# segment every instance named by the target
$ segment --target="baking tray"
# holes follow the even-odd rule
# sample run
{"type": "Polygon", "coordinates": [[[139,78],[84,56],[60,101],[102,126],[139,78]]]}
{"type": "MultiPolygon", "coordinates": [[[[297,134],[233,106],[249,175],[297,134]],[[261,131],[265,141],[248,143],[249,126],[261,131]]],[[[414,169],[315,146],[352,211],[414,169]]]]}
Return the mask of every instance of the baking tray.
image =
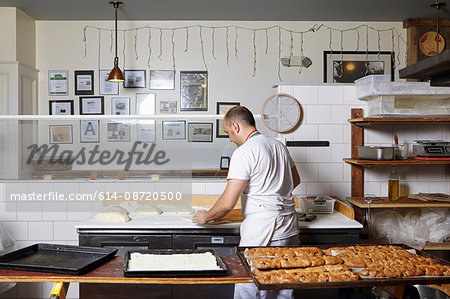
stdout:
{"type": "MultiPolygon", "coordinates": [[[[261,284],[256,278],[251,271],[251,267],[248,263],[244,255],[245,248],[258,248],[256,247],[236,247],[236,251],[238,255],[258,289],[263,290],[295,289],[335,288],[360,287],[386,286],[403,285],[413,285],[418,284],[422,285],[427,284],[446,284],[450,283],[450,276],[431,276],[396,278],[362,278],[357,281],[329,282],[315,283],[296,283],[274,284],[261,284]]],[[[331,245],[309,245],[287,246],[276,246],[279,247],[316,247],[324,250],[333,247],[338,247],[351,246],[347,244],[343,245],[337,244],[331,245]]],[[[450,262],[448,262],[439,258],[418,250],[415,250],[417,254],[426,257],[433,258],[437,263],[445,265],[450,265],[450,262]]],[[[393,245],[402,247],[405,249],[415,249],[402,244],[357,244],[361,246],[380,245],[393,245]]]]}
{"type": "Polygon", "coordinates": [[[185,277],[208,276],[226,276],[228,271],[227,267],[221,258],[212,250],[205,250],[183,249],[162,249],[160,250],[145,250],[127,251],[124,258],[124,276],[127,277],[185,277]],[[203,253],[210,252],[216,257],[217,265],[222,269],[218,270],[173,270],[161,271],[163,270],[129,271],[128,268],[128,264],[131,254],[136,252],[143,254],[154,254],[163,255],[180,254],[199,253],[203,253]]]}
{"type": "Polygon", "coordinates": [[[6,269],[44,272],[64,274],[78,275],[86,273],[106,262],[115,256],[117,249],[112,249],[92,247],[38,243],[0,256],[0,269],[6,269]]]}

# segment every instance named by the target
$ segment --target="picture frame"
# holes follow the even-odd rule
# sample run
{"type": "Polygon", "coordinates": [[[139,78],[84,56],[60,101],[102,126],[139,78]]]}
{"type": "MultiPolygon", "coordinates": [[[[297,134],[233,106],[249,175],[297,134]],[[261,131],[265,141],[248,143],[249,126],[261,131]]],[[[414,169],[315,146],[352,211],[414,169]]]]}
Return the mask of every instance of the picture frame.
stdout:
{"type": "Polygon", "coordinates": [[[80,97],[79,100],[79,110],[80,115],[103,115],[104,113],[104,97],[102,96],[93,96],[91,97],[80,97]]]}
{"type": "Polygon", "coordinates": [[[118,95],[119,93],[119,82],[109,82],[107,79],[109,75],[110,71],[111,70],[99,70],[99,94],[102,95],[118,95]]]}
{"type": "Polygon", "coordinates": [[[136,93],[136,114],[139,115],[153,115],[155,114],[156,106],[156,94],[150,93],[136,93]]]}
{"type": "Polygon", "coordinates": [[[49,143],[52,144],[72,144],[73,140],[72,125],[49,125],[49,143]]]}
{"type": "Polygon", "coordinates": [[[163,114],[176,114],[177,112],[177,101],[161,100],[160,103],[160,107],[159,112],[163,114]]]}
{"type": "Polygon", "coordinates": [[[165,140],[182,140],[186,139],[186,121],[182,120],[178,121],[163,121],[162,124],[162,139],[165,140]]]}
{"type": "Polygon", "coordinates": [[[74,115],[74,101],[72,100],[49,100],[49,115],[74,115]]]}
{"type": "Polygon", "coordinates": [[[155,142],[156,140],[156,124],[155,120],[139,120],[137,123],[137,141],[146,142],[155,142]]]}
{"type": "Polygon", "coordinates": [[[68,95],[68,71],[66,70],[49,70],[48,73],[48,91],[50,96],[63,95],[68,95]]]}
{"type": "Polygon", "coordinates": [[[145,88],[146,86],[146,70],[124,70],[124,77],[125,79],[123,85],[124,88],[145,88]]]}
{"type": "MultiPolygon", "coordinates": [[[[240,102],[217,102],[216,107],[216,114],[221,115],[225,115],[228,111],[230,109],[236,106],[240,106],[240,102]]],[[[228,134],[224,131],[222,119],[217,119],[216,122],[216,138],[228,138],[228,134]]]]}
{"type": "Polygon", "coordinates": [[[180,71],[180,111],[207,111],[208,107],[208,99],[207,95],[208,85],[208,71],[180,71]]]}
{"type": "Polygon", "coordinates": [[[352,83],[356,80],[367,75],[390,75],[393,82],[394,78],[394,66],[393,59],[396,53],[388,51],[338,51],[334,52],[328,51],[323,51],[324,71],[324,75],[323,79],[325,83],[352,83]]]}
{"type": "Polygon", "coordinates": [[[111,123],[107,123],[107,141],[110,142],[129,142],[130,140],[130,125],[126,123],[116,122],[109,122],[111,123]]]}
{"type": "Polygon", "coordinates": [[[155,90],[174,90],[175,88],[175,71],[171,70],[150,70],[149,83],[149,88],[155,90]]]}
{"type": "Polygon", "coordinates": [[[100,121],[98,120],[80,120],[80,142],[83,143],[99,143],[100,141],[100,121]]]}
{"type": "Polygon", "coordinates": [[[74,71],[75,83],[75,95],[94,95],[94,71],[92,70],[78,70],[74,71]]]}
{"type": "Polygon", "coordinates": [[[213,123],[203,123],[191,122],[189,123],[188,124],[188,142],[212,142],[213,140],[213,123]]]}
{"type": "Polygon", "coordinates": [[[128,97],[112,97],[111,100],[111,114],[114,115],[129,115],[130,113],[130,98],[128,97]]]}

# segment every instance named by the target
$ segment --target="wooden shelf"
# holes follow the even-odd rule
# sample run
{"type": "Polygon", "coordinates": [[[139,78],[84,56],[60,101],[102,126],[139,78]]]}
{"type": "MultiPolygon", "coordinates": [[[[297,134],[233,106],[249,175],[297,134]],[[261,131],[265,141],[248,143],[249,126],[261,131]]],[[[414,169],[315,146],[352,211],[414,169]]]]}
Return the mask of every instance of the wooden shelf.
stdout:
{"type": "Polygon", "coordinates": [[[450,124],[450,117],[434,117],[426,118],[404,117],[363,117],[361,118],[353,118],[348,120],[349,123],[362,127],[366,126],[370,126],[374,124],[398,124],[404,122],[411,123],[424,124],[428,123],[441,124],[450,124]]]}
{"type": "Polygon", "coordinates": [[[450,160],[418,160],[414,159],[400,160],[366,160],[360,159],[344,158],[343,161],[355,165],[363,166],[382,165],[422,165],[420,164],[430,165],[428,164],[441,165],[450,164],[450,160]]]}
{"type": "Polygon", "coordinates": [[[412,207],[416,208],[425,207],[441,207],[450,208],[450,202],[428,201],[423,201],[415,199],[404,197],[397,200],[391,200],[386,197],[346,197],[347,201],[356,206],[360,208],[407,208],[412,207]],[[369,203],[370,199],[372,201],[369,203]]]}

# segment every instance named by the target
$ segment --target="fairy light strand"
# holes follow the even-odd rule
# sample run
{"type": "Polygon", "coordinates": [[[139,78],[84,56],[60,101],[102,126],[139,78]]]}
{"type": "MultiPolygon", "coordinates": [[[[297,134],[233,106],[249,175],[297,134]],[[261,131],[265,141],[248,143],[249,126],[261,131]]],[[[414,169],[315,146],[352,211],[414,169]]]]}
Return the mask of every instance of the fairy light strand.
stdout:
{"type": "Polygon", "coordinates": [[[101,30],[98,30],[98,68],[100,71],[101,61],[101,30]]]}
{"type": "Polygon", "coordinates": [[[281,37],[282,39],[281,27],[278,26],[278,67],[277,74],[280,81],[282,81],[281,74],[281,48],[282,44],[281,37]]]}
{"type": "Polygon", "coordinates": [[[175,31],[176,30],[172,29],[171,39],[172,47],[172,55],[173,69],[174,73],[176,71],[175,48],[175,44],[174,35],[175,31]]]}
{"type": "Polygon", "coordinates": [[[86,31],[88,27],[86,25],[83,30],[83,34],[84,50],[84,54],[83,59],[86,58],[87,54],[87,42],[86,31]]]}
{"type": "Polygon", "coordinates": [[[151,29],[150,27],[147,27],[148,31],[148,42],[147,44],[149,52],[148,57],[147,64],[150,69],[151,57],[152,53],[151,40],[152,36],[151,29]]]}
{"type": "Polygon", "coordinates": [[[136,29],[134,39],[134,46],[135,50],[136,60],[138,60],[137,41],[138,43],[138,29],[136,29]]]}
{"type": "Polygon", "coordinates": [[[162,56],[163,52],[162,50],[163,44],[163,33],[162,28],[159,28],[159,52],[158,59],[161,60],[162,60],[162,56]]]}
{"type": "Polygon", "coordinates": [[[185,35],[185,52],[188,52],[189,36],[189,28],[187,27],[184,29],[186,30],[185,35]]]}
{"type": "Polygon", "coordinates": [[[114,42],[114,31],[112,30],[110,30],[110,51],[113,56],[114,56],[113,48],[114,42]]]}
{"type": "Polygon", "coordinates": [[[229,48],[229,27],[226,27],[226,60],[228,68],[229,66],[229,55],[230,57],[229,48]]]}
{"type": "Polygon", "coordinates": [[[256,65],[257,59],[256,54],[257,56],[256,49],[256,30],[254,30],[253,33],[253,76],[252,74],[253,78],[256,74],[256,65]]]}
{"type": "Polygon", "coordinates": [[[216,61],[215,50],[215,26],[212,30],[211,38],[212,42],[212,56],[216,61]]]}
{"type": "Polygon", "coordinates": [[[268,30],[269,29],[265,28],[265,55],[267,55],[268,51],[269,41],[268,30]]]}
{"type": "Polygon", "coordinates": [[[202,26],[200,26],[199,29],[199,33],[201,45],[201,48],[202,60],[205,67],[205,70],[208,71],[208,69],[205,58],[204,44],[202,30],[202,26]]]}
{"type": "Polygon", "coordinates": [[[238,56],[238,28],[239,27],[235,26],[235,41],[234,45],[235,49],[235,57],[237,60],[238,56]]]}
{"type": "Polygon", "coordinates": [[[123,52],[122,50],[123,58],[123,68],[122,68],[124,71],[125,67],[125,57],[126,41],[126,31],[124,31],[123,34],[123,52]]]}

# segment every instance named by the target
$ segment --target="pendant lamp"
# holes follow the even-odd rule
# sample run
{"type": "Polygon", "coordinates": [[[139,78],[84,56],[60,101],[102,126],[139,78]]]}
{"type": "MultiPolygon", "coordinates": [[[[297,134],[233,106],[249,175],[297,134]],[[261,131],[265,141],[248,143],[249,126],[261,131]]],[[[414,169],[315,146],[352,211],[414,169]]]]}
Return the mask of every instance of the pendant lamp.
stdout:
{"type": "Polygon", "coordinates": [[[113,1],[112,2],[108,2],[115,8],[115,49],[114,66],[112,70],[110,72],[107,81],[114,82],[123,82],[124,80],[124,76],[118,65],[117,44],[117,9],[122,6],[123,6],[123,2],[113,1]]]}

